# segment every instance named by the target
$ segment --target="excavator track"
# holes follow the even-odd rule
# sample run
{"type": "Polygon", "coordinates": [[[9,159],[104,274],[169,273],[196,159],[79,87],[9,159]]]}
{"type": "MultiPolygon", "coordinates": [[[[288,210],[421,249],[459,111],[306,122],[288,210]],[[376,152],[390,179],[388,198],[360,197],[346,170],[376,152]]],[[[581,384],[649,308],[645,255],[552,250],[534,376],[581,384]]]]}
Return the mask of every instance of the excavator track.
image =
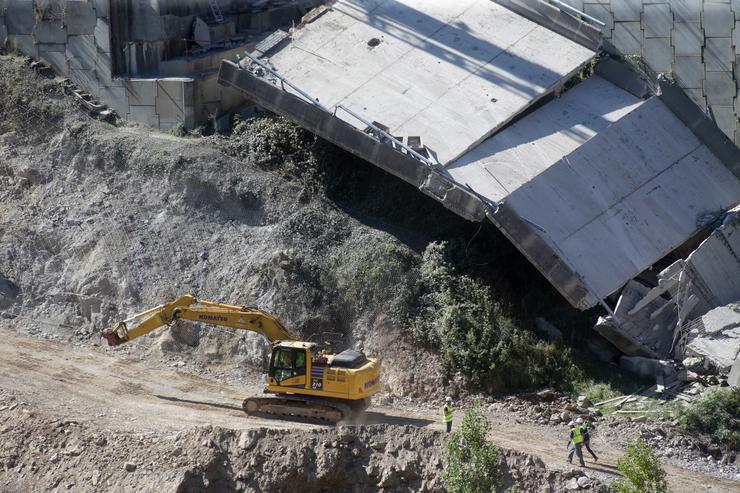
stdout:
{"type": "Polygon", "coordinates": [[[335,423],[347,418],[352,414],[353,408],[342,402],[335,402],[327,399],[313,398],[309,396],[284,396],[280,397],[249,397],[244,400],[242,406],[247,415],[261,415],[278,416],[292,418],[296,417],[335,423]]]}

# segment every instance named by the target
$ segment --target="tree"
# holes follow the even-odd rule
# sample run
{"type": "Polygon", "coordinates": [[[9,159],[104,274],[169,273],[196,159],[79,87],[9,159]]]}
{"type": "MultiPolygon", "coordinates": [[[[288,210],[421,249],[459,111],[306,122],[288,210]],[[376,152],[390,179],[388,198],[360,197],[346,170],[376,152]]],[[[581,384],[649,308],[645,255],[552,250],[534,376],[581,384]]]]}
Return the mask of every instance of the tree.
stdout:
{"type": "Polygon", "coordinates": [[[477,402],[466,411],[461,424],[451,435],[446,447],[447,468],[443,475],[443,480],[449,493],[495,493],[500,490],[501,468],[499,451],[495,444],[487,439],[491,426],[490,422],[477,402]]]}
{"type": "Polygon", "coordinates": [[[625,478],[615,481],[612,486],[619,493],[669,493],[666,478],[666,473],[657,457],[647,443],[639,439],[628,443],[626,453],[617,463],[617,468],[625,478]]]}

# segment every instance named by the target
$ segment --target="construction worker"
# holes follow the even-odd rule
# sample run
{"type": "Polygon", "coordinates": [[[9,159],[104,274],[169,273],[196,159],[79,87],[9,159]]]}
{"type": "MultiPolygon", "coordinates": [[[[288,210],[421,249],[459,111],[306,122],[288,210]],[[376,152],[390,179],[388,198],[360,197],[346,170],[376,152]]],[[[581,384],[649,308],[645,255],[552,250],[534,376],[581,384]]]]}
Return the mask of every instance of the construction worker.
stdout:
{"type": "Polygon", "coordinates": [[[588,429],[588,424],[583,419],[579,417],[576,421],[576,425],[580,427],[582,436],[584,440],[583,445],[586,449],[592,456],[595,462],[597,462],[598,458],[595,453],[591,450],[590,445],[590,437],[588,429]]]}
{"type": "Polygon", "coordinates": [[[579,460],[581,467],[585,467],[582,451],[583,438],[580,426],[579,428],[573,420],[568,423],[570,430],[568,445],[568,452],[567,461],[571,465],[574,452],[579,460]]]}
{"type": "Polygon", "coordinates": [[[447,433],[451,432],[453,418],[452,397],[448,395],[445,399],[445,403],[443,409],[443,418],[446,425],[446,431],[447,433]]]}

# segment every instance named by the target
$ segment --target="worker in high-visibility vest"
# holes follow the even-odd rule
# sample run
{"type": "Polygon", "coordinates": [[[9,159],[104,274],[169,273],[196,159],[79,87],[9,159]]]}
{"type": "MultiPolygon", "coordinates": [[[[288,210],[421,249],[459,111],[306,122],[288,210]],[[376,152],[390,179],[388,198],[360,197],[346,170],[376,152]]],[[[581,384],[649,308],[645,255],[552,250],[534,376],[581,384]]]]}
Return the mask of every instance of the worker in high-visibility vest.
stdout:
{"type": "Polygon", "coordinates": [[[581,467],[585,467],[582,451],[582,446],[584,440],[581,429],[573,420],[568,423],[570,430],[568,445],[568,452],[567,461],[571,465],[574,452],[579,460],[581,467]]]}
{"type": "Polygon", "coordinates": [[[594,462],[598,462],[598,458],[595,453],[591,450],[590,445],[590,436],[588,428],[588,423],[584,421],[580,416],[576,421],[576,425],[581,428],[581,433],[583,437],[583,447],[590,453],[594,460],[594,462]]]}
{"type": "Polygon", "coordinates": [[[451,433],[453,417],[452,398],[453,397],[447,396],[445,400],[445,403],[443,407],[443,419],[446,425],[446,431],[451,433]]]}

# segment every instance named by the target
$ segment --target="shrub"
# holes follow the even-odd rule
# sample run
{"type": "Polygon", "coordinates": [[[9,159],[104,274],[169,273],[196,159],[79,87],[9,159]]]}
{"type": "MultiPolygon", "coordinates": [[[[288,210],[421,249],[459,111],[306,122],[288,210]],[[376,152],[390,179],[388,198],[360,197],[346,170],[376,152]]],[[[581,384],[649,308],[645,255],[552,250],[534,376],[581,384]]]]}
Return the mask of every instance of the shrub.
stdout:
{"type": "Polygon", "coordinates": [[[182,122],[179,122],[173,126],[170,130],[170,134],[176,137],[184,137],[188,136],[189,133],[182,122]]]}
{"type": "Polygon", "coordinates": [[[648,444],[641,440],[636,440],[628,443],[625,455],[617,461],[617,468],[625,478],[614,481],[612,487],[619,493],[669,493],[666,481],[666,473],[656,456],[648,444]]]}
{"type": "Polygon", "coordinates": [[[481,282],[464,275],[458,275],[445,257],[445,243],[431,243],[423,253],[420,271],[420,294],[416,311],[409,324],[415,338],[423,343],[439,349],[444,360],[451,369],[461,371],[471,384],[481,386],[488,390],[514,389],[558,383],[572,378],[574,370],[568,352],[564,349],[536,339],[532,333],[520,329],[502,305],[494,300],[489,288],[481,282]]]}
{"type": "Polygon", "coordinates": [[[459,428],[452,433],[446,447],[447,468],[443,474],[443,480],[449,493],[490,493],[499,491],[501,487],[501,470],[500,455],[497,446],[486,438],[491,428],[489,420],[482,411],[478,402],[466,411],[459,428]]]}
{"type": "Polygon", "coordinates": [[[328,192],[341,183],[335,183],[354,173],[347,173],[346,161],[351,158],[348,154],[283,117],[266,115],[245,121],[237,120],[230,137],[217,139],[224,151],[233,156],[250,162],[264,169],[278,172],[287,177],[296,179],[302,183],[307,191],[311,193],[328,192]]]}
{"type": "Polygon", "coordinates": [[[722,388],[710,389],[698,399],[692,402],[684,411],[680,419],[681,428],[686,432],[707,434],[714,443],[725,444],[733,448],[740,446],[740,392],[729,388],[722,388]]]}
{"type": "Polygon", "coordinates": [[[344,301],[347,305],[361,309],[365,307],[383,307],[383,311],[395,323],[403,323],[408,317],[409,306],[413,304],[415,293],[414,276],[417,260],[411,250],[394,240],[363,236],[356,247],[345,253],[333,272],[335,278],[326,284],[336,286],[336,298],[344,301]]]}

